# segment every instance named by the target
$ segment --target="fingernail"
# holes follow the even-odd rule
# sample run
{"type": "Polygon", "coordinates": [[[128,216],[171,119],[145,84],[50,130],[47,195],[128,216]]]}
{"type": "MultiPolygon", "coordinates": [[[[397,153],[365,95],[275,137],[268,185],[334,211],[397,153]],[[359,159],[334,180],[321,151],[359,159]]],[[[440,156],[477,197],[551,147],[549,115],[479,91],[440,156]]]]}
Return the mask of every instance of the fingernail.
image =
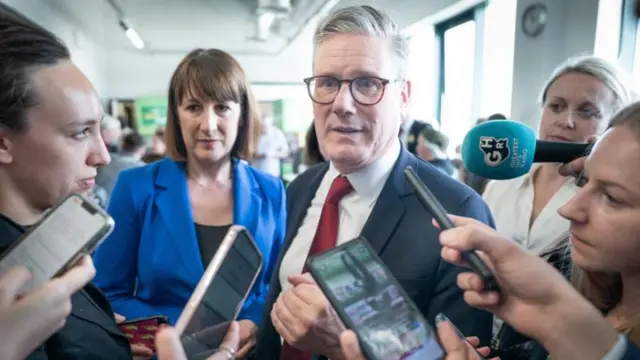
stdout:
{"type": "Polygon", "coordinates": [[[449,321],[449,319],[442,313],[438,313],[435,318],[435,322],[437,326],[438,326],[443,323],[449,321]]]}

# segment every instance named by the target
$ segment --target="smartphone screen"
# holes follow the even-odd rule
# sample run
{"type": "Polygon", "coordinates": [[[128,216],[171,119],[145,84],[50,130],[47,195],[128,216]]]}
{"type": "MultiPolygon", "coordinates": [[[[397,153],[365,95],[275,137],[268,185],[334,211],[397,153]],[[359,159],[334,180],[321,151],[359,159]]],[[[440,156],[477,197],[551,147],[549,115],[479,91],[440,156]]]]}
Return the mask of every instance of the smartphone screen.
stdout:
{"type": "Polygon", "coordinates": [[[309,267],[312,274],[342,319],[346,326],[355,331],[369,360],[393,360],[402,359],[431,360],[443,358],[444,353],[439,344],[435,333],[386,267],[364,239],[359,238],[328,252],[309,259],[309,267]]]}
{"type": "Polygon", "coordinates": [[[5,271],[14,265],[22,265],[29,269],[33,275],[32,279],[22,290],[26,292],[39,285],[51,279],[78,257],[79,253],[93,250],[110,232],[113,228],[113,221],[107,214],[79,195],[72,195],[66,199],[59,205],[46,214],[44,218],[20,239],[5,254],[0,261],[0,271],[5,271]]]}
{"type": "MultiPolygon", "coordinates": [[[[249,292],[252,288],[262,267],[262,256],[249,234],[243,229],[235,233],[235,241],[231,238],[223,240],[222,248],[226,241],[233,241],[209,285],[203,293],[202,298],[182,332],[182,340],[188,359],[205,359],[217,350],[225,335],[231,322],[235,320],[242,307],[249,292]]],[[[214,265],[216,254],[210,265],[214,265]]]]}

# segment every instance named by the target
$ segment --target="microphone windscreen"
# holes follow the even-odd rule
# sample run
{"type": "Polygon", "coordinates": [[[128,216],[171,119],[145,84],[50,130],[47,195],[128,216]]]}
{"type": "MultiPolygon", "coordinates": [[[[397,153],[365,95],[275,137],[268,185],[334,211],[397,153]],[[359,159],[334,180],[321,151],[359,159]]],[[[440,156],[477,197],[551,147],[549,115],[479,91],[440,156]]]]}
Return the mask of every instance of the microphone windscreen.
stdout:
{"type": "Polygon", "coordinates": [[[532,128],[519,122],[511,120],[495,120],[482,123],[472,128],[466,135],[461,148],[461,156],[466,169],[476,175],[490,179],[502,180],[515,178],[526,174],[531,168],[536,146],[536,133],[532,128]]]}

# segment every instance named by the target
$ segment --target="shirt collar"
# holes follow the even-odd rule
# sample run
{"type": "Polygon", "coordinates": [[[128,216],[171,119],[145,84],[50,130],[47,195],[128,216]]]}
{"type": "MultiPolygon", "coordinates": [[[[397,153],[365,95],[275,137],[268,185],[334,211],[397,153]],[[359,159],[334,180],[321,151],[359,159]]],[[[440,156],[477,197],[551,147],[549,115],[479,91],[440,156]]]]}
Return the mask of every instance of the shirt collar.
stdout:
{"type": "MultiPolygon", "coordinates": [[[[401,148],[399,140],[394,142],[385,154],[370,164],[359,170],[349,174],[345,175],[358,195],[368,197],[372,197],[375,202],[392,170],[394,165],[400,154],[401,148]]],[[[328,172],[332,179],[340,175],[340,173],[331,162],[328,172]]]]}

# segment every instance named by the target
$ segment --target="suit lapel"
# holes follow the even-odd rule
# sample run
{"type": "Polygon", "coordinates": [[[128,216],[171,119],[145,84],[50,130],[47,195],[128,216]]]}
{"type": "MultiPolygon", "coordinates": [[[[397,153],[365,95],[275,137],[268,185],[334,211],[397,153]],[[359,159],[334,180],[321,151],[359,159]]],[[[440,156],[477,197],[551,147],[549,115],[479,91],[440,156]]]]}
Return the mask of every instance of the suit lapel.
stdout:
{"type": "Polygon", "coordinates": [[[77,309],[71,315],[88,322],[92,323],[100,327],[111,335],[119,338],[127,339],[125,335],[117,328],[115,320],[113,317],[113,312],[108,301],[100,291],[91,284],[88,284],[86,287],[74,295],[71,299],[73,309],[77,309]],[[86,306],[91,303],[90,307],[86,306]],[[91,306],[95,308],[92,310],[91,306]]]}
{"type": "Polygon", "coordinates": [[[403,171],[410,163],[412,156],[408,151],[403,148],[392,170],[390,175],[383,188],[366,222],[361,234],[379,254],[382,252],[385,246],[392,236],[403,216],[405,212],[404,204],[402,198],[411,193],[405,182],[403,171]]]}
{"type": "Polygon", "coordinates": [[[186,173],[183,165],[167,159],[159,166],[156,178],[156,187],[155,206],[162,217],[167,229],[170,234],[166,238],[174,242],[175,251],[192,278],[199,279],[204,271],[200,258],[200,254],[197,242],[194,222],[189,201],[186,179],[186,173]]]}
{"type": "Polygon", "coordinates": [[[260,195],[260,188],[257,181],[251,172],[247,164],[242,161],[235,161],[234,172],[235,181],[234,182],[234,224],[242,225],[252,234],[256,234],[257,232],[259,214],[261,214],[262,199],[260,195]]]}

